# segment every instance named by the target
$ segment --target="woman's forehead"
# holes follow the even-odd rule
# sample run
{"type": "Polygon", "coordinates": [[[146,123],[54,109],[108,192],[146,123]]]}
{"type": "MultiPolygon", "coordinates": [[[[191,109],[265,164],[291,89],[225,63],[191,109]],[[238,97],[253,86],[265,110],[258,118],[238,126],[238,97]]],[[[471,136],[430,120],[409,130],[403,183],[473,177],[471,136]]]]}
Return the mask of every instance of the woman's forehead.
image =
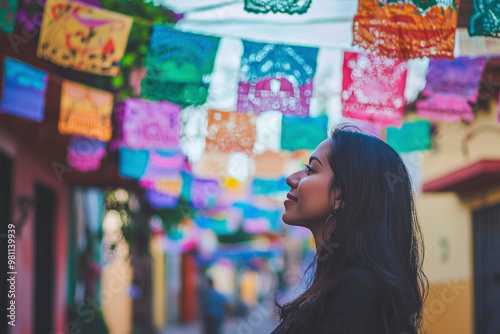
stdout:
{"type": "Polygon", "coordinates": [[[313,156],[315,156],[321,159],[322,161],[327,158],[329,152],[331,148],[331,144],[329,143],[329,139],[326,139],[318,145],[314,152],[310,155],[313,156]]]}

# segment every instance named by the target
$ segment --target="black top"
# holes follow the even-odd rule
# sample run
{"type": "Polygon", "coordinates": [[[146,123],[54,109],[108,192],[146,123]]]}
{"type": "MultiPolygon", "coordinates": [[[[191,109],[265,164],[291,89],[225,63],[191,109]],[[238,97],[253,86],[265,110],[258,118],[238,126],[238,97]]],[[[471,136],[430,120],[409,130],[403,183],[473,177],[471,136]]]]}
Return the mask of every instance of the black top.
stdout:
{"type": "MultiPolygon", "coordinates": [[[[383,322],[381,314],[380,291],[379,285],[371,273],[363,268],[355,267],[347,270],[341,277],[338,285],[326,297],[325,311],[315,326],[314,334],[374,334],[383,333],[383,322]]],[[[284,321],[270,334],[286,334],[286,321],[284,321]]]]}

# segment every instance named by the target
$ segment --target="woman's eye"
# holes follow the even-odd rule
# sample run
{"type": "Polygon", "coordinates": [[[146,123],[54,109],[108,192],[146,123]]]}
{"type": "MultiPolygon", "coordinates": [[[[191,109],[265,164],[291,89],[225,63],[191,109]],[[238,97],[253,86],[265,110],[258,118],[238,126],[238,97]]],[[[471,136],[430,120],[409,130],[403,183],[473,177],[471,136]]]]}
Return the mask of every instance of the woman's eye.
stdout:
{"type": "Polygon", "coordinates": [[[304,164],[305,168],[307,169],[306,172],[313,172],[313,170],[310,165],[306,164],[304,164]]]}

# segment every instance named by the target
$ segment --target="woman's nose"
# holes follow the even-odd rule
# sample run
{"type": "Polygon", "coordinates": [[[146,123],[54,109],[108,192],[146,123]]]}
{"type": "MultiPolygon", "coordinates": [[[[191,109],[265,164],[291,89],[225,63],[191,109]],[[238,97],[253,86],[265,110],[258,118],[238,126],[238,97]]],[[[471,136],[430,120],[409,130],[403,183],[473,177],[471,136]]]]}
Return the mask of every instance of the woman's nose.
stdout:
{"type": "Polygon", "coordinates": [[[286,183],[289,187],[293,189],[296,188],[300,180],[299,177],[299,171],[289,175],[286,179],[286,183]]]}

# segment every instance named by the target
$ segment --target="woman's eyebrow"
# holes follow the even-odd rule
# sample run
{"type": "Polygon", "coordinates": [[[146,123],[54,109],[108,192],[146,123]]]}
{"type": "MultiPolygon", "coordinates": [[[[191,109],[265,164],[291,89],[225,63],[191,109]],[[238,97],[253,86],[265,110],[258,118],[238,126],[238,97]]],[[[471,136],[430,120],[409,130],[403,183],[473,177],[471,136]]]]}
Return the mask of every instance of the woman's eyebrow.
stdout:
{"type": "Polygon", "coordinates": [[[309,163],[313,160],[315,160],[319,162],[322,167],[322,164],[320,160],[315,156],[311,156],[309,159],[309,163]]]}

